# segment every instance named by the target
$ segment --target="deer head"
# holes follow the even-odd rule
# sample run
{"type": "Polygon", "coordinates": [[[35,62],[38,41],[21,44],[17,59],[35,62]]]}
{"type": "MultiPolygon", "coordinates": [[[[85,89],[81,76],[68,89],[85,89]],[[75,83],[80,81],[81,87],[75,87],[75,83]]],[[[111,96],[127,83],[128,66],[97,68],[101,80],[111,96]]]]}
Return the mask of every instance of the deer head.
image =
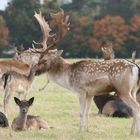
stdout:
{"type": "Polygon", "coordinates": [[[30,66],[36,66],[34,65],[38,64],[40,56],[40,53],[33,53],[33,50],[35,49],[29,48],[28,50],[20,51],[22,52],[17,52],[15,55],[14,60],[22,61],[24,63],[28,64],[30,66]]]}
{"type": "Polygon", "coordinates": [[[107,60],[114,59],[115,56],[112,43],[110,42],[105,43],[103,44],[101,49],[103,53],[104,59],[107,60]]]}
{"type": "MultiPolygon", "coordinates": [[[[16,53],[15,59],[21,61],[30,65],[34,65],[38,64],[39,60],[42,60],[40,61],[41,63],[44,57],[46,61],[45,55],[47,54],[51,54],[52,56],[52,51],[48,51],[50,50],[59,43],[66,34],[68,32],[69,28],[69,24],[68,22],[69,16],[65,16],[64,13],[64,12],[62,9],[58,12],[51,12],[50,14],[58,29],[58,32],[52,35],[50,35],[50,33],[52,30],[49,25],[47,21],[45,21],[44,17],[43,17],[41,12],[37,13],[36,11],[34,15],[34,16],[37,20],[40,26],[43,36],[43,37],[42,41],[38,43],[34,41],[33,42],[33,48],[28,48],[30,49],[20,52],[16,53]],[[43,48],[36,49],[34,45],[41,45],[42,47],[43,48]],[[49,43],[49,39],[51,40],[49,43]]],[[[59,51],[55,50],[54,52],[53,50],[54,55],[59,56],[55,54],[60,54],[61,51],[59,51]]]]}
{"type": "MultiPolygon", "coordinates": [[[[34,52],[40,53],[39,65],[40,69],[41,71],[41,68],[44,72],[45,71],[51,67],[52,63],[53,63],[54,66],[56,60],[57,62],[59,58],[63,51],[61,50],[54,49],[52,50],[53,47],[57,45],[58,45],[58,44],[64,37],[68,31],[69,29],[69,21],[68,23],[69,16],[65,16],[64,13],[64,12],[61,8],[61,11],[57,13],[50,13],[50,14],[56,25],[58,29],[58,32],[53,35],[53,39],[52,45],[51,43],[49,46],[47,41],[46,41],[48,38],[42,41],[41,45],[46,49],[39,51],[38,50],[34,48],[34,52]],[[45,41],[46,45],[44,43],[45,41]],[[48,48],[45,48],[46,47],[48,48]]],[[[47,22],[45,22],[43,17],[39,17],[41,18],[36,18],[38,22],[40,22],[41,29],[44,29],[46,25],[47,22]]],[[[42,32],[44,37],[47,31],[43,30],[42,32]]],[[[42,16],[42,14],[40,14],[36,17],[41,16],[42,16]]],[[[52,37],[52,36],[46,36],[48,37],[52,37]]],[[[49,28],[50,30],[50,27],[49,28]]]]}
{"type": "Polygon", "coordinates": [[[20,112],[20,113],[25,114],[28,112],[29,108],[32,104],[34,100],[34,97],[33,97],[28,100],[22,100],[22,101],[19,99],[15,97],[14,96],[15,103],[19,106],[20,112]]]}

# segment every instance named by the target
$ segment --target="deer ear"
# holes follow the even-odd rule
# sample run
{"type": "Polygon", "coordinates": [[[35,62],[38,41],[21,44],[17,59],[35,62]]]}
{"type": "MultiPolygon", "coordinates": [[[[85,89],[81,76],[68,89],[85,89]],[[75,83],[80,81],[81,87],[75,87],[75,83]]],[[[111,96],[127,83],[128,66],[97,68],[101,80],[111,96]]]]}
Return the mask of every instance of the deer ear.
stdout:
{"type": "Polygon", "coordinates": [[[34,97],[30,98],[28,102],[29,104],[29,106],[31,106],[34,100],[34,97]]]}
{"type": "Polygon", "coordinates": [[[57,55],[61,56],[63,52],[63,50],[58,50],[57,53],[57,55]]]}
{"type": "Polygon", "coordinates": [[[21,102],[18,98],[14,97],[15,103],[18,105],[20,105],[21,102]]]}

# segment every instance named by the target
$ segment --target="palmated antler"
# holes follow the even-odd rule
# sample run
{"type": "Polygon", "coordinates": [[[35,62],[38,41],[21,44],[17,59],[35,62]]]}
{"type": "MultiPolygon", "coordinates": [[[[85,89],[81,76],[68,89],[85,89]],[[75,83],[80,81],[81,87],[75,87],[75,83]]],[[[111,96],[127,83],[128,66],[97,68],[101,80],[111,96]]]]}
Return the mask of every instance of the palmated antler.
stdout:
{"type": "Polygon", "coordinates": [[[45,51],[45,52],[49,50],[51,48],[58,44],[59,42],[66,34],[68,32],[70,23],[68,22],[69,18],[69,16],[65,16],[64,13],[63,9],[61,9],[60,12],[55,13],[53,12],[50,13],[51,16],[55,23],[58,28],[58,30],[57,34],[50,35],[51,30],[52,31],[47,21],[45,21],[44,17],[43,17],[41,12],[40,11],[38,15],[35,11],[35,17],[39,23],[41,28],[41,30],[43,34],[43,41],[39,43],[37,43],[34,41],[35,44],[38,44],[43,46],[43,49],[35,49],[34,44],[32,44],[33,48],[32,50],[33,52],[37,52],[40,53],[45,51]],[[50,41],[48,43],[48,39],[51,39],[51,44],[50,41]]]}
{"type": "Polygon", "coordinates": [[[67,33],[68,32],[70,23],[69,22],[69,15],[65,16],[64,11],[63,9],[60,9],[60,12],[54,13],[55,12],[50,12],[50,16],[51,16],[55,23],[58,27],[58,30],[56,43],[58,43],[62,38],[63,40],[63,38],[67,33]]]}
{"type": "MultiPolygon", "coordinates": [[[[42,42],[38,43],[34,41],[32,42],[36,44],[42,45],[45,50],[47,47],[47,42],[49,37],[53,37],[55,35],[50,35],[51,29],[49,26],[48,22],[46,20],[45,22],[44,16],[42,16],[41,10],[39,13],[35,12],[34,16],[37,20],[40,25],[42,33],[43,33],[43,38],[42,42]]],[[[34,44],[33,47],[34,49],[34,44]]]]}

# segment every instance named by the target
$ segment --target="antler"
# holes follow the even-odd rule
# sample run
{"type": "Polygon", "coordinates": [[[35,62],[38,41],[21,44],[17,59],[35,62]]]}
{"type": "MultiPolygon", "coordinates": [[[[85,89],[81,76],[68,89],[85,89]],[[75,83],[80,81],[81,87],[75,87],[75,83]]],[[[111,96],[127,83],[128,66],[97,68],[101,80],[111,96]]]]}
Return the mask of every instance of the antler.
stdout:
{"type": "Polygon", "coordinates": [[[59,10],[61,11],[57,13],[51,12],[50,13],[51,18],[52,17],[55,23],[58,27],[58,31],[56,43],[58,43],[66,34],[68,32],[70,23],[69,22],[69,18],[68,14],[65,18],[64,10],[62,9],[59,10]]]}
{"type": "Polygon", "coordinates": [[[43,47],[43,49],[35,49],[34,44],[32,44],[33,48],[32,50],[33,52],[37,52],[39,53],[45,51],[47,51],[58,43],[66,34],[68,32],[70,23],[68,22],[69,18],[69,16],[67,16],[65,17],[63,9],[61,9],[61,11],[57,13],[50,13],[50,14],[58,28],[58,33],[56,34],[50,35],[51,30],[52,31],[47,21],[45,21],[44,17],[43,17],[41,12],[40,11],[38,15],[35,11],[35,17],[39,23],[41,28],[41,30],[43,34],[43,41],[39,43],[36,43],[34,40],[33,43],[42,45],[43,47]],[[48,39],[49,39],[51,38],[51,42],[50,44],[50,39],[49,42],[49,46],[47,46],[48,44],[48,39]]]}
{"type": "MultiPolygon", "coordinates": [[[[42,15],[41,11],[40,10],[39,14],[35,12],[34,16],[37,20],[40,25],[42,33],[43,33],[43,41],[39,43],[38,43],[34,41],[33,42],[33,43],[42,45],[45,50],[47,47],[47,42],[49,37],[53,37],[55,35],[50,35],[51,29],[49,26],[48,22],[46,21],[45,20],[43,16],[42,15]]],[[[34,49],[34,46],[33,47],[34,49]]]]}
{"type": "Polygon", "coordinates": [[[136,54],[136,50],[132,52],[132,62],[136,63],[135,62],[136,54]]]}

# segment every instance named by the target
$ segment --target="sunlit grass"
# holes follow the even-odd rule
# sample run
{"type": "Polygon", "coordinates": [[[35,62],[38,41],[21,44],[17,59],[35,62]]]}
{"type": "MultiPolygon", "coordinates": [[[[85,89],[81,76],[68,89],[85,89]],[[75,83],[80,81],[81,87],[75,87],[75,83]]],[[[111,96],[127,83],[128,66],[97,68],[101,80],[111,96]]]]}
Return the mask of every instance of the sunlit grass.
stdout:
{"type": "MultiPolygon", "coordinates": [[[[34,96],[35,100],[33,105],[30,109],[29,114],[36,115],[38,115],[47,120],[50,126],[53,126],[54,128],[47,131],[42,130],[38,131],[34,131],[16,132],[12,131],[11,128],[5,128],[7,129],[0,128],[0,140],[137,140],[140,138],[130,135],[130,131],[132,123],[132,118],[128,119],[110,118],[109,118],[102,116],[98,116],[94,113],[97,113],[97,109],[93,104],[91,109],[89,121],[89,132],[80,133],[79,130],[79,105],[78,100],[76,95],[69,91],[51,82],[50,82],[46,88],[46,89],[41,92],[37,91],[45,82],[47,78],[45,74],[41,76],[36,78],[30,91],[27,98],[29,99],[29,98],[34,96]]],[[[13,118],[17,116],[18,112],[18,108],[14,102],[13,97],[12,97],[10,101],[9,107],[8,114],[9,123],[11,124],[13,118]]],[[[3,94],[1,92],[0,97],[0,101],[2,104],[3,94]]],[[[13,94],[14,97],[17,94],[13,94]]]]}

